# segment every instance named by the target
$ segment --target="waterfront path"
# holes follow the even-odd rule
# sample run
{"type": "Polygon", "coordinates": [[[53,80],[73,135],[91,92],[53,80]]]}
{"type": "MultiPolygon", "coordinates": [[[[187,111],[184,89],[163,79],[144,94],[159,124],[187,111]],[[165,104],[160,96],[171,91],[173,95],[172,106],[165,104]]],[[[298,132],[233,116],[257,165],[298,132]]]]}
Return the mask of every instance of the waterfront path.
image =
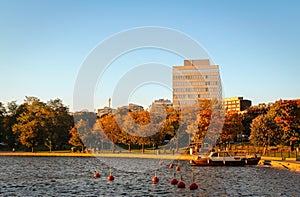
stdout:
{"type": "Polygon", "coordinates": [[[297,161],[296,158],[285,158],[284,160],[280,157],[262,157],[260,163],[262,166],[265,160],[266,161],[270,161],[270,165],[273,167],[283,168],[291,170],[295,170],[300,171],[300,161],[297,161]]]}

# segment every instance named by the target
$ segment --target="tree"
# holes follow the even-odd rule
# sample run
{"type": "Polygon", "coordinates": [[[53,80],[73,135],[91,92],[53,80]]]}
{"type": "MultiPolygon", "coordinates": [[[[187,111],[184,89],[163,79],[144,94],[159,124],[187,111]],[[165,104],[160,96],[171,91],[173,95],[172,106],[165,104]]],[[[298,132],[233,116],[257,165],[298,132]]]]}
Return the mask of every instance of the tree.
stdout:
{"type": "Polygon", "coordinates": [[[19,141],[18,140],[18,134],[13,132],[12,127],[17,123],[17,119],[26,109],[24,104],[20,105],[17,105],[15,100],[7,104],[8,108],[7,112],[4,118],[3,119],[4,132],[2,138],[3,139],[5,143],[7,143],[10,148],[15,148],[13,147],[18,146],[19,141]]]}
{"type": "Polygon", "coordinates": [[[197,135],[196,133],[197,140],[202,142],[202,150],[201,148],[202,153],[203,153],[211,149],[215,146],[218,139],[220,135],[224,122],[224,112],[221,101],[217,100],[218,99],[215,99],[211,100],[205,100],[200,102],[199,104],[199,108],[200,110],[197,116],[198,126],[199,129],[197,135]]]}
{"type": "Polygon", "coordinates": [[[6,112],[6,110],[2,103],[0,101],[0,142],[3,142],[5,138],[5,133],[4,120],[6,112]]]}
{"type": "Polygon", "coordinates": [[[64,105],[60,99],[54,99],[56,100],[51,100],[47,102],[47,106],[49,107],[48,116],[48,121],[49,119],[47,132],[45,134],[45,145],[49,147],[50,150],[53,146],[62,148],[63,146],[67,144],[70,136],[69,131],[73,124],[74,124],[74,120],[72,116],[69,113],[69,109],[65,106],[64,105]]]}
{"type": "Polygon", "coordinates": [[[13,125],[12,129],[14,133],[15,133],[19,135],[19,139],[21,143],[22,144],[32,149],[32,153],[34,151],[34,147],[38,145],[39,144],[44,144],[42,143],[43,135],[44,132],[47,128],[48,123],[47,125],[48,112],[46,104],[42,102],[38,99],[34,97],[26,97],[25,103],[24,104],[25,108],[24,112],[20,114],[20,115],[17,119],[17,123],[13,125]]]}
{"type": "Polygon", "coordinates": [[[69,139],[69,135],[68,131],[73,124],[73,118],[69,115],[68,108],[63,105],[61,100],[58,99],[49,101],[47,104],[41,101],[35,97],[26,97],[25,102],[19,107],[15,107],[15,103],[11,103],[10,108],[10,114],[12,117],[12,121],[15,116],[16,121],[12,127],[14,134],[19,136],[19,139],[22,144],[33,149],[38,145],[44,145],[50,149],[51,152],[52,146],[57,147],[62,147],[62,145],[67,144],[69,139]]]}
{"type": "Polygon", "coordinates": [[[119,127],[119,126],[115,120],[114,115],[110,114],[109,114],[107,115],[106,115],[97,120],[97,124],[103,129],[103,131],[108,138],[111,142],[111,148],[114,153],[115,144],[119,142],[120,142],[120,135],[121,131],[119,127]]]}
{"type": "Polygon", "coordinates": [[[109,143],[109,139],[108,138],[104,132],[102,127],[101,126],[97,120],[95,124],[94,124],[92,132],[93,132],[94,143],[93,145],[97,147],[101,149],[103,149],[104,145],[104,142],[109,143]],[[99,147],[99,143],[101,142],[101,148],[99,147]]]}
{"type": "Polygon", "coordinates": [[[225,117],[225,121],[222,130],[219,140],[220,143],[226,143],[224,142],[234,141],[235,137],[244,130],[244,127],[242,123],[242,119],[241,115],[235,112],[228,112],[225,117]]]}
{"type": "Polygon", "coordinates": [[[122,128],[120,136],[121,136],[120,139],[121,143],[122,143],[128,146],[128,151],[131,152],[131,144],[133,144],[137,142],[138,136],[135,135],[135,132],[137,128],[138,128],[136,124],[132,119],[132,117],[135,115],[129,115],[132,113],[133,114],[135,114],[135,112],[130,112],[130,113],[122,117],[123,116],[119,116],[115,117],[118,119],[119,118],[123,120],[117,120],[118,123],[122,125],[119,126],[122,128]]]}
{"type": "Polygon", "coordinates": [[[296,100],[286,100],[288,101],[279,100],[272,106],[269,112],[270,115],[271,113],[274,117],[274,119],[281,132],[281,138],[282,144],[289,144],[291,140],[295,137],[299,136],[300,132],[300,107],[297,102],[296,100]]]}
{"type": "Polygon", "coordinates": [[[84,149],[84,144],[81,139],[80,136],[80,135],[76,127],[77,126],[75,126],[71,128],[69,132],[71,137],[70,138],[68,142],[69,143],[73,145],[74,146],[78,146],[82,147],[82,152],[84,149]]]}
{"type": "Polygon", "coordinates": [[[251,131],[251,127],[250,126],[253,120],[258,116],[263,114],[267,114],[269,110],[269,107],[267,107],[251,106],[250,108],[246,110],[246,112],[242,114],[242,123],[244,127],[244,134],[250,136],[251,131]]]}
{"type": "Polygon", "coordinates": [[[262,114],[255,118],[251,124],[251,134],[249,138],[251,142],[252,143],[259,146],[263,146],[267,149],[268,145],[276,145],[280,143],[281,137],[278,128],[276,124],[273,116],[269,114],[262,114]]]}

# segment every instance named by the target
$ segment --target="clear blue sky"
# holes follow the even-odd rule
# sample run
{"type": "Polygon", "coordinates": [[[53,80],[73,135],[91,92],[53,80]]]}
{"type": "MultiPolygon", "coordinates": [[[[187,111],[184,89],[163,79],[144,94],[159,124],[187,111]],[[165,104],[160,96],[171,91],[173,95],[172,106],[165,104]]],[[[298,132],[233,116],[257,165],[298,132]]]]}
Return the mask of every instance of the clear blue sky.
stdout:
{"type": "MultiPolygon", "coordinates": [[[[199,1],[133,1],[94,1],[64,0],[60,1],[34,0],[0,0],[0,101],[4,103],[15,100],[21,103],[26,96],[36,96],[44,101],[55,98],[61,98],[72,110],[72,101],[74,85],[80,66],[91,50],[108,37],[126,29],[143,26],[158,26],[171,28],[183,32],[199,42],[208,52],[216,64],[220,65],[220,69],[225,97],[240,96],[252,100],[254,104],[265,102],[272,102],[279,99],[292,99],[300,97],[300,1],[259,0],[243,1],[237,0],[199,1]]],[[[142,97],[146,92],[152,95],[151,99],[163,97],[171,99],[171,91],[160,87],[148,87],[137,90],[132,101],[136,101],[145,106],[150,104],[149,96],[142,97]]],[[[95,96],[95,108],[103,107],[112,93],[108,90],[113,89],[113,74],[121,70],[121,64],[111,68],[112,72],[107,77],[112,77],[112,82],[105,84],[106,89],[102,92],[96,91],[95,96]]],[[[150,51],[147,58],[173,65],[183,65],[181,58],[166,54],[160,57],[150,57],[154,54],[150,51]]]]}

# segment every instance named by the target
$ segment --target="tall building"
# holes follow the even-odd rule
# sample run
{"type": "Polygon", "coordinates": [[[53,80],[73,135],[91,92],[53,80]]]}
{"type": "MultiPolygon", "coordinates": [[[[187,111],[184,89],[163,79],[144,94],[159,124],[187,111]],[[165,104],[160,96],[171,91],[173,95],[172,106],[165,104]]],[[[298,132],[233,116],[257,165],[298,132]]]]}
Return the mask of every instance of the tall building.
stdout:
{"type": "Polygon", "coordinates": [[[239,112],[243,111],[247,109],[251,106],[252,102],[249,100],[243,99],[243,97],[230,97],[232,98],[227,98],[223,99],[223,105],[226,111],[226,112],[233,111],[239,112]]]}
{"type": "Polygon", "coordinates": [[[210,99],[214,98],[221,99],[222,95],[221,80],[219,72],[219,65],[211,65],[209,59],[205,59],[201,60],[184,60],[184,66],[173,66],[173,104],[174,108],[180,108],[180,106],[192,105],[196,104],[199,100],[210,99]]]}

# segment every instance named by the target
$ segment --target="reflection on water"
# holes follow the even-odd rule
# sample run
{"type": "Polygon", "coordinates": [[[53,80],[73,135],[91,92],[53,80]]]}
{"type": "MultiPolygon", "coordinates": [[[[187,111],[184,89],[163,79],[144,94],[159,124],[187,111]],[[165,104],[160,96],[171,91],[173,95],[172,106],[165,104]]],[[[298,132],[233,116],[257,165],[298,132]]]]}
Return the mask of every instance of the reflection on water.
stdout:
{"type": "Polygon", "coordinates": [[[159,160],[139,159],[86,158],[66,157],[0,157],[0,196],[227,196],[299,196],[300,192],[299,183],[300,173],[281,169],[277,169],[266,167],[191,167],[187,161],[180,161],[181,172],[177,172],[177,179],[182,177],[187,186],[187,189],[179,189],[169,183],[173,176],[174,169],[169,169],[166,161],[160,168],[157,168],[157,175],[160,180],[158,184],[152,184],[151,180],[154,175],[153,166],[159,165],[159,160]],[[113,174],[116,179],[112,182],[107,182],[110,166],[118,165],[118,169],[113,169],[113,174]],[[195,181],[199,185],[199,189],[191,192],[188,187],[192,181],[191,178],[193,172],[195,181]],[[102,178],[96,179],[93,178],[93,174],[97,165],[102,178]],[[124,170],[119,167],[123,166],[124,170]]]}

